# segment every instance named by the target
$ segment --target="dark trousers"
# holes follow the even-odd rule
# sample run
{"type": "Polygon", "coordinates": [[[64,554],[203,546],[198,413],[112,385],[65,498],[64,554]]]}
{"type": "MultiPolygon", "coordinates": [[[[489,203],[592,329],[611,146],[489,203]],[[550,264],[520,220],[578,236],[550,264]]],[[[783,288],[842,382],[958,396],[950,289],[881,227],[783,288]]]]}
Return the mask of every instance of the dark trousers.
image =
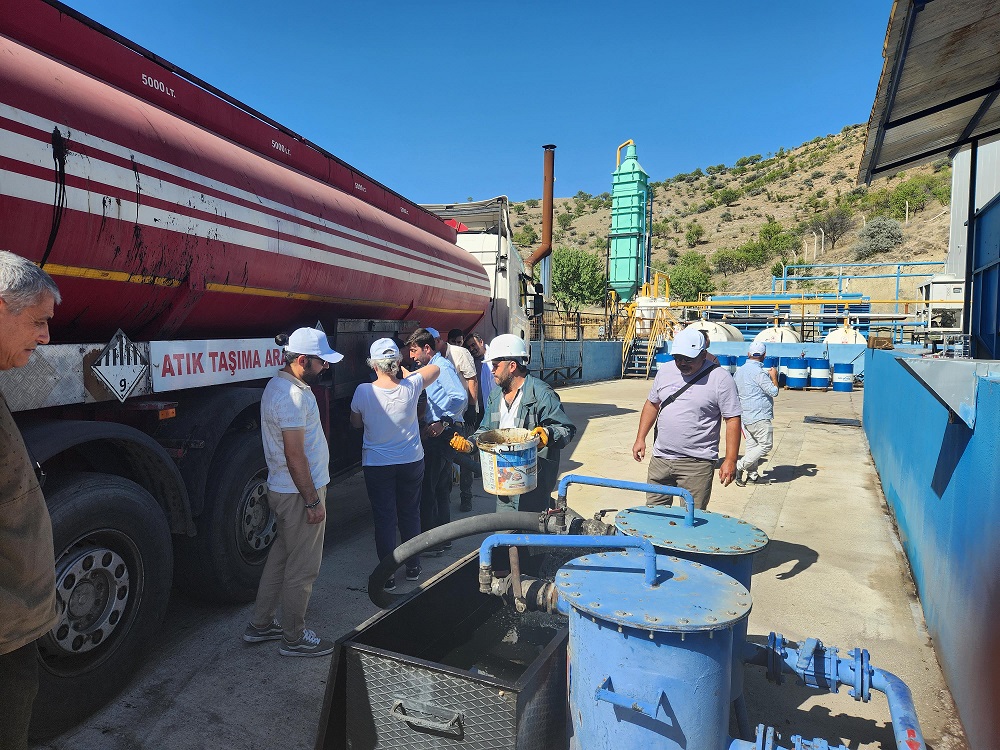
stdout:
{"type": "Polygon", "coordinates": [[[450,496],[452,485],[452,463],[451,456],[454,452],[443,438],[430,438],[423,443],[425,452],[423,485],[421,501],[421,527],[424,532],[450,522],[450,496]]]}
{"type": "Polygon", "coordinates": [[[39,682],[36,644],[33,642],[12,652],[0,655],[0,750],[26,750],[28,731],[34,699],[38,690],[39,682]]]}
{"type": "MultiPolygon", "coordinates": [[[[460,454],[464,460],[459,460],[460,476],[460,500],[463,505],[471,504],[472,498],[472,487],[477,466],[478,452],[474,450],[471,454],[460,454]]],[[[471,435],[479,426],[473,422],[469,423],[468,418],[469,413],[467,410],[467,419],[463,436],[471,435]]]]}
{"type": "MultiPolygon", "coordinates": [[[[376,551],[380,560],[392,554],[396,546],[396,534],[398,529],[401,542],[406,542],[421,533],[421,500],[425,461],[421,460],[401,465],[367,466],[363,468],[367,491],[374,518],[376,551]]],[[[419,555],[409,558],[406,562],[408,569],[419,565],[419,555]]]]}

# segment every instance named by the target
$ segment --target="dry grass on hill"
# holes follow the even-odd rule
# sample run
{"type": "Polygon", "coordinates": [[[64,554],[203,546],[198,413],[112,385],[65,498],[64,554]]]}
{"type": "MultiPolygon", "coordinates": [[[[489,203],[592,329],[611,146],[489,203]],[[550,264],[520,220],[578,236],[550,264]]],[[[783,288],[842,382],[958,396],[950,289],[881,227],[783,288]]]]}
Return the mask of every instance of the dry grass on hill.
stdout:
{"type": "MultiPolygon", "coordinates": [[[[711,262],[718,250],[734,249],[754,238],[769,216],[800,237],[796,252],[798,262],[813,262],[813,235],[807,224],[835,205],[851,205],[853,212],[853,227],[831,247],[828,239],[824,253],[817,252],[816,263],[855,263],[853,249],[864,221],[872,218],[863,198],[884,188],[891,191],[913,177],[935,175],[940,184],[950,184],[950,167],[940,162],[876,181],[867,189],[856,186],[857,167],[863,150],[864,126],[846,126],[841,133],[820,137],[787,151],[746,157],[747,164],[707,166],[688,174],[665,178],[649,176],[654,189],[653,226],[661,229],[654,235],[653,264],[671,265],[691,248],[685,234],[690,223],[697,222],[705,231],[693,248],[711,262]],[[724,189],[741,191],[739,197],[729,205],[714,205],[724,189]]],[[[554,247],[578,247],[605,256],[606,238],[610,228],[610,199],[579,194],[573,198],[555,198],[554,247]]],[[[893,251],[870,258],[871,262],[940,261],[947,255],[949,220],[948,203],[931,197],[920,211],[912,211],[903,228],[904,243],[893,251]]],[[[713,266],[712,280],[716,293],[735,294],[770,292],[772,258],[762,267],[724,275],[713,266]]],[[[515,231],[541,233],[541,205],[532,201],[513,205],[515,231]]],[[[811,290],[836,289],[836,284],[819,280],[807,284],[811,290]]],[[[521,250],[530,253],[532,247],[522,237],[521,250]]],[[[893,294],[892,288],[870,292],[893,294]]]]}

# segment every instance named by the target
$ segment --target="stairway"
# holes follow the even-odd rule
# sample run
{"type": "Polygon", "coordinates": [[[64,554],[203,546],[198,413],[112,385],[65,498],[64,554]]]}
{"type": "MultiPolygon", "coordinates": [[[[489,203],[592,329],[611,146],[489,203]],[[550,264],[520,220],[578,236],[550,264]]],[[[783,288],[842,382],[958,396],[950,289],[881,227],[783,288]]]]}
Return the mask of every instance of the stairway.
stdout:
{"type": "Polygon", "coordinates": [[[633,339],[630,353],[623,368],[622,378],[636,378],[647,379],[647,372],[653,374],[653,368],[647,368],[648,361],[652,355],[649,350],[649,340],[637,337],[633,339]]]}

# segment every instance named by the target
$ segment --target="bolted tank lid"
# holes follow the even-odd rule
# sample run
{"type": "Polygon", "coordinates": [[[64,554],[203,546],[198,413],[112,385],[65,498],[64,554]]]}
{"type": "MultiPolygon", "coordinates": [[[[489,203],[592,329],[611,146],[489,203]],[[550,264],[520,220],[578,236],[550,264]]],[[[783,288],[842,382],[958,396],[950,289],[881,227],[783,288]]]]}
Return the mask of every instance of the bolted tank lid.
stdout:
{"type": "Polygon", "coordinates": [[[620,533],[646,538],[659,550],[674,550],[687,553],[697,553],[709,555],[740,555],[756,553],[765,547],[769,540],[764,531],[741,519],[708,511],[695,510],[693,527],[685,525],[685,514],[683,506],[641,506],[622,510],[615,516],[615,526],[620,533]]]}
{"type": "Polygon", "coordinates": [[[594,553],[572,560],[559,570],[555,579],[559,595],[574,609],[586,615],[619,625],[648,631],[692,632],[717,630],[730,627],[750,613],[752,603],[749,591],[740,583],[724,573],[699,563],[657,554],[657,586],[651,587],[644,584],[645,556],[637,549],[594,553]]]}

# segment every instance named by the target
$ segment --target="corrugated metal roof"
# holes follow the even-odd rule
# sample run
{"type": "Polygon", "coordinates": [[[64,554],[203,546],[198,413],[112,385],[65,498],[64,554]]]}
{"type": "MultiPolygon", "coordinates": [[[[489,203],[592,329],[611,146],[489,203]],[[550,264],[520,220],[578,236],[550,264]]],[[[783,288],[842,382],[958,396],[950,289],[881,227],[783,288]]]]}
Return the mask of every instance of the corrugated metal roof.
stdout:
{"type": "Polygon", "coordinates": [[[866,143],[859,170],[859,183],[869,183],[873,177],[890,175],[906,167],[953,155],[958,149],[977,140],[986,141],[1000,136],[1000,54],[1000,2],[989,0],[896,0],[891,12],[883,51],[884,65],[868,125],[866,143]]]}

